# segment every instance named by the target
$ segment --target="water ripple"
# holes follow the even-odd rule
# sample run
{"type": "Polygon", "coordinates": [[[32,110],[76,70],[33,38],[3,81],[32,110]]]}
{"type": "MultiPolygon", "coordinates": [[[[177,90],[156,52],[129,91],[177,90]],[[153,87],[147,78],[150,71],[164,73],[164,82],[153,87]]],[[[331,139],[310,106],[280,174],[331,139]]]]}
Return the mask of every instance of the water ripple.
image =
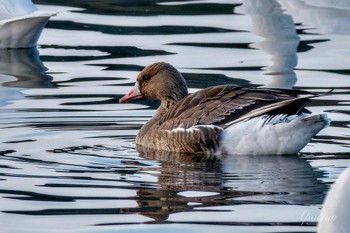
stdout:
{"type": "MultiPolygon", "coordinates": [[[[61,12],[51,20],[40,39],[38,49],[0,51],[0,232],[93,232],[98,233],[120,231],[160,232],[164,231],[239,232],[314,232],[322,202],[330,186],[345,167],[349,166],[349,105],[350,97],[348,73],[349,35],[335,26],[330,33],[324,33],[326,25],[313,24],[312,19],[303,15],[299,18],[281,1],[268,0],[261,4],[256,1],[86,1],[37,0],[38,8],[61,12]],[[324,93],[334,89],[331,94],[314,99],[309,108],[314,113],[327,113],[332,120],[331,126],[321,132],[298,156],[227,156],[220,159],[161,152],[139,151],[135,144],[135,136],[138,130],[154,113],[158,105],[157,101],[141,101],[137,103],[119,104],[117,100],[131,88],[140,70],[154,61],[169,62],[178,68],[187,80],[191,92],[210,86],[229,83],[242,86],[292,88],[324,93]]],[[[341,26],[343,18],[337,16],[335,8],[325,6],[322,12],[314,12],[312,7],[299,8],[301,13],[312,11],[316,18],[325,11],[324,17],[332,16],[332,21],[341,26]]]]}

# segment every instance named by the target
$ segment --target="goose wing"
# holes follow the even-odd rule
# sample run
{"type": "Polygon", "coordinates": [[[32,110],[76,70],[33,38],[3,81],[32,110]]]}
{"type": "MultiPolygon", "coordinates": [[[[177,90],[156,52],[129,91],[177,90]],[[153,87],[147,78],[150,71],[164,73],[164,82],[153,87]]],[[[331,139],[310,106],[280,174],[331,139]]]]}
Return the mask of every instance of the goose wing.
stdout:
{"type": "Polygon", "coordinates": [[[166,130],[171,130],[177,128],[188,128],[200,125],[213,125],[225,128],[237,122],[247,119],[265,114],[286,114],[291,115],[303,112],[308,112],[304,107],[310,102],[310,98],[317,95],[303,91],[275,89],[248,88],[231,85],[222,85],[204,89],[190,95],[180,101],[165,114],[160,122],[160,128],[166,130]],[[298,97],[302,94],[309,94],[305,97],[298,97]]]}

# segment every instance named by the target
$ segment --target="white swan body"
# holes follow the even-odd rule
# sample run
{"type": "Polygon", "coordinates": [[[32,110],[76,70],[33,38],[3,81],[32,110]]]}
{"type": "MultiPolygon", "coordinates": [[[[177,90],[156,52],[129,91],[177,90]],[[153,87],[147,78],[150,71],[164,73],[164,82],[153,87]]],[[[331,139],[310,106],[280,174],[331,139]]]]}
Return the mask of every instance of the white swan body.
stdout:
{"type": "Polygon", "coordinates": [[[320,215],[318,229],[318,233],[349,233],[350,231],[350,196],[350,168],[347,168],[339,177],[329,192],[326,198],[320,215]]]}
{"type": "Polygon", "coordinates": [[[33,4],[31,0],[0,0],[0,49],[13,48],[26,48],[35,47],[43,29],[46,24],[51,17],[57,13],[52,12],[38,11],[34,4],[33,4]]]}

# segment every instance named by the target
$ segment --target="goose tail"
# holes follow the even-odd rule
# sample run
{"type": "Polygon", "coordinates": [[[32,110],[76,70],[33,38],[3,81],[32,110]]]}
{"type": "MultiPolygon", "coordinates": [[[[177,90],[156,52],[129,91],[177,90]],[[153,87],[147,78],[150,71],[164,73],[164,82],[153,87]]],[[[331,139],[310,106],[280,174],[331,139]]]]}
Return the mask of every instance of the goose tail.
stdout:
{"type": "Polygon", "coordinates": [[[238,122],[225,129],[222,135],[222,150],[229,154],[240,154],[263,155],[285,155],[296,154],[306,146],[312,139],[316,135],[323,129],[329,126],[331,121],[326,114],[312,115],[301,114],[293,115],[279,114],[281,115],[264,115],[238,122]]]}

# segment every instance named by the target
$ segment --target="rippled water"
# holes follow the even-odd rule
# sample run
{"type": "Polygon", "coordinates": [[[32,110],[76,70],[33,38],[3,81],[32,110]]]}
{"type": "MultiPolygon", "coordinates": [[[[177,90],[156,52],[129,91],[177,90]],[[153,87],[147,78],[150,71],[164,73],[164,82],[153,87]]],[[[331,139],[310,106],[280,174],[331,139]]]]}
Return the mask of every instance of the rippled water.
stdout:
{"type": "Polygon", "coordinates": [[[276,1],[272,0],[218,1],[111,1],[105,0],[91,1],[35,0],[40,9],[60,12],[48,24],[39,41],[38,50],[0,50],[0,232],[155,232],[283,232],[315,232],[315,227],[324,196],[341,171],[350,164],[349,136],[350,84],[349,74],[350,42],[349,32],[350,4],[345,1],[276,1]],[[320,97],[311,103],[310,110],[316,113],[326,112],[333,121],[330,127],[321,132],[298,156],[228,156],[219,161],[206,161],[199,158],[182,157],[175,154],[138,154],[134,142],[139,127],[152,116],[157,106],[156,102],[144,101],[120,105],[117,100],[131,88],[139,71],[145,66],[156,61],[170,62],[183,73],[192,92],[208,86],[229,83],[247,86],[264,86],[302,89],[324,93],[334,89],[331,95],[320,97]]]}

